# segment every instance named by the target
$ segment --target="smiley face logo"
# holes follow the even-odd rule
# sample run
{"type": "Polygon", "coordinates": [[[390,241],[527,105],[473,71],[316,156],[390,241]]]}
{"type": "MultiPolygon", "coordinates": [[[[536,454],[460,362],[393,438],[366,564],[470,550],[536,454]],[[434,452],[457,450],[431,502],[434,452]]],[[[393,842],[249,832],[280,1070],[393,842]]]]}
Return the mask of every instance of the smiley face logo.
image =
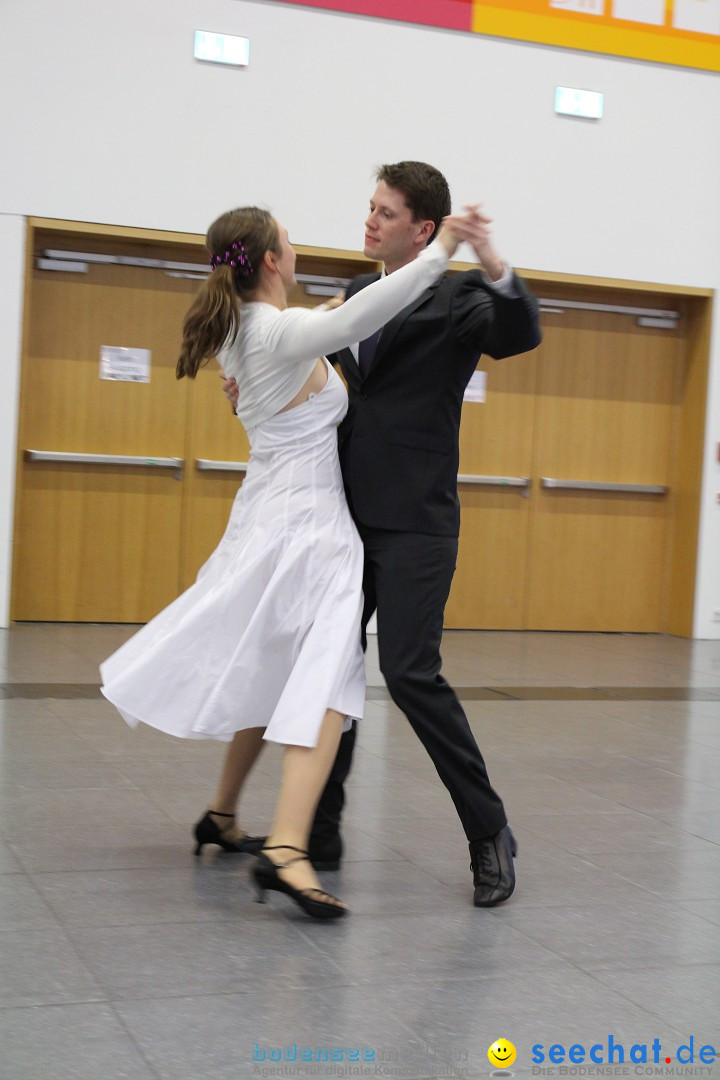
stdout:
{"type": "Polygon", "coordinates": [[[503,1038],[499,1038],[488,1048],[488,1057],[490,1064],[497,1068],[508,1068],[516,1061],[516,1047],[508,1040],[503,1038]]]}

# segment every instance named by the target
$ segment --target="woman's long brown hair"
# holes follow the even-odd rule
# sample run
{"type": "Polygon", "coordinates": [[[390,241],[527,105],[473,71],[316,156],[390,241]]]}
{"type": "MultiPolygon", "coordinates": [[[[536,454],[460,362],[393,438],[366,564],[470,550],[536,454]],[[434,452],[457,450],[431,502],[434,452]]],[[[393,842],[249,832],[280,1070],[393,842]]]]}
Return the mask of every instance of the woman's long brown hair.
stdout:
{"type": "Polygon", "coordinates": [[[234,209],[222,215],[210,226],[206,238],[208,253],[218,259],[232,249],[232,243],[243,244],[249,265],[233,267],[226,263],[217,265],[199,292],[184,320],[182,345],[176,368],[176,376],[194,378],[200,368],[216,355],[225,343],[232,343],[236,338],[239,326],[241,300],[251,295],[259,285],[260,271],[265,253],[270,250],[279,256],[281,252],[277,223],[269,212],[255,207],[234,209]]]}

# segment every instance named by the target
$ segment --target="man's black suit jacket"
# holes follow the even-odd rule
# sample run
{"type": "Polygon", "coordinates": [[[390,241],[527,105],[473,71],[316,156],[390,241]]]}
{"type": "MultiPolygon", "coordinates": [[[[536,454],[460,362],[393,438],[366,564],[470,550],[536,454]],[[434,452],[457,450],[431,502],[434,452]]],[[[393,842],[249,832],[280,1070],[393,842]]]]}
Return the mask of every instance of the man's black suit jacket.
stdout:
{"type": "MultiPolygon", "coordinates": [[[[384,326],[371,369],[364,380],[349,348],[329,358],[340,365],[348,386],[349,410],[339,429],[339,453],[348,497],[355,519],[368,527],[457,537],[460,518],[457,489],[459,424],[464,391],[482,353],[500,359],[533,349],[540,343],[537,304],[520,278],[512,277],[517,298],[508,299],[489,288],[479,270],[446,275],[384,326]]],[[[348,297],[378,278],[379,274],[358,276],[348,288],[348,297]]]]}

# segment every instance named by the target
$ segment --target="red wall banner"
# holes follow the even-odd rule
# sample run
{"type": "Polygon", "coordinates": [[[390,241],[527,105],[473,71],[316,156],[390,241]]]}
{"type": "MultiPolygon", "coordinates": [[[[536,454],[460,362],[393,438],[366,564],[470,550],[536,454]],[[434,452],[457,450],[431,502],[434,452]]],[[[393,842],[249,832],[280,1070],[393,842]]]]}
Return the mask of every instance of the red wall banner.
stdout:
{"type": "Polygon", "coordinates": [[[472,29],[473,0],[287,0],[301,5],[425,25],[469,31],[472,29]]]}
{"type": "Polygon", "coordinates": [[[275,0],[280,2],[372,17],[478,33],[485,35],[553,45],[594,52],[720,72],[720,0],[275,0]]]}

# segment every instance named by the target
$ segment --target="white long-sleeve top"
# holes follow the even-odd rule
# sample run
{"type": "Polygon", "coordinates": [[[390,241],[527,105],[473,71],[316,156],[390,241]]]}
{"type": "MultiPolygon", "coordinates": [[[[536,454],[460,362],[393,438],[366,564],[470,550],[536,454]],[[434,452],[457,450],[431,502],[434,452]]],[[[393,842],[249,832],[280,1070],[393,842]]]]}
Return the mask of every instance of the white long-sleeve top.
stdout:
{"type": "Polygon", "coordinates": [[[296,308],[279,309],[271,304],[260,302],[242,303],[240,310],[240,328],[234,343],[219,350],[218,360],[225,374],[236,379],[239,389],[237,415],[248,430],[277,413],[295,397],[309,377],[319,357],[366,338],[415,299],[442,274],[448,263],[447,253],[441,244],[433,243],[409,264],[363,289],[339,307],[332,310],[296,308]]]}

